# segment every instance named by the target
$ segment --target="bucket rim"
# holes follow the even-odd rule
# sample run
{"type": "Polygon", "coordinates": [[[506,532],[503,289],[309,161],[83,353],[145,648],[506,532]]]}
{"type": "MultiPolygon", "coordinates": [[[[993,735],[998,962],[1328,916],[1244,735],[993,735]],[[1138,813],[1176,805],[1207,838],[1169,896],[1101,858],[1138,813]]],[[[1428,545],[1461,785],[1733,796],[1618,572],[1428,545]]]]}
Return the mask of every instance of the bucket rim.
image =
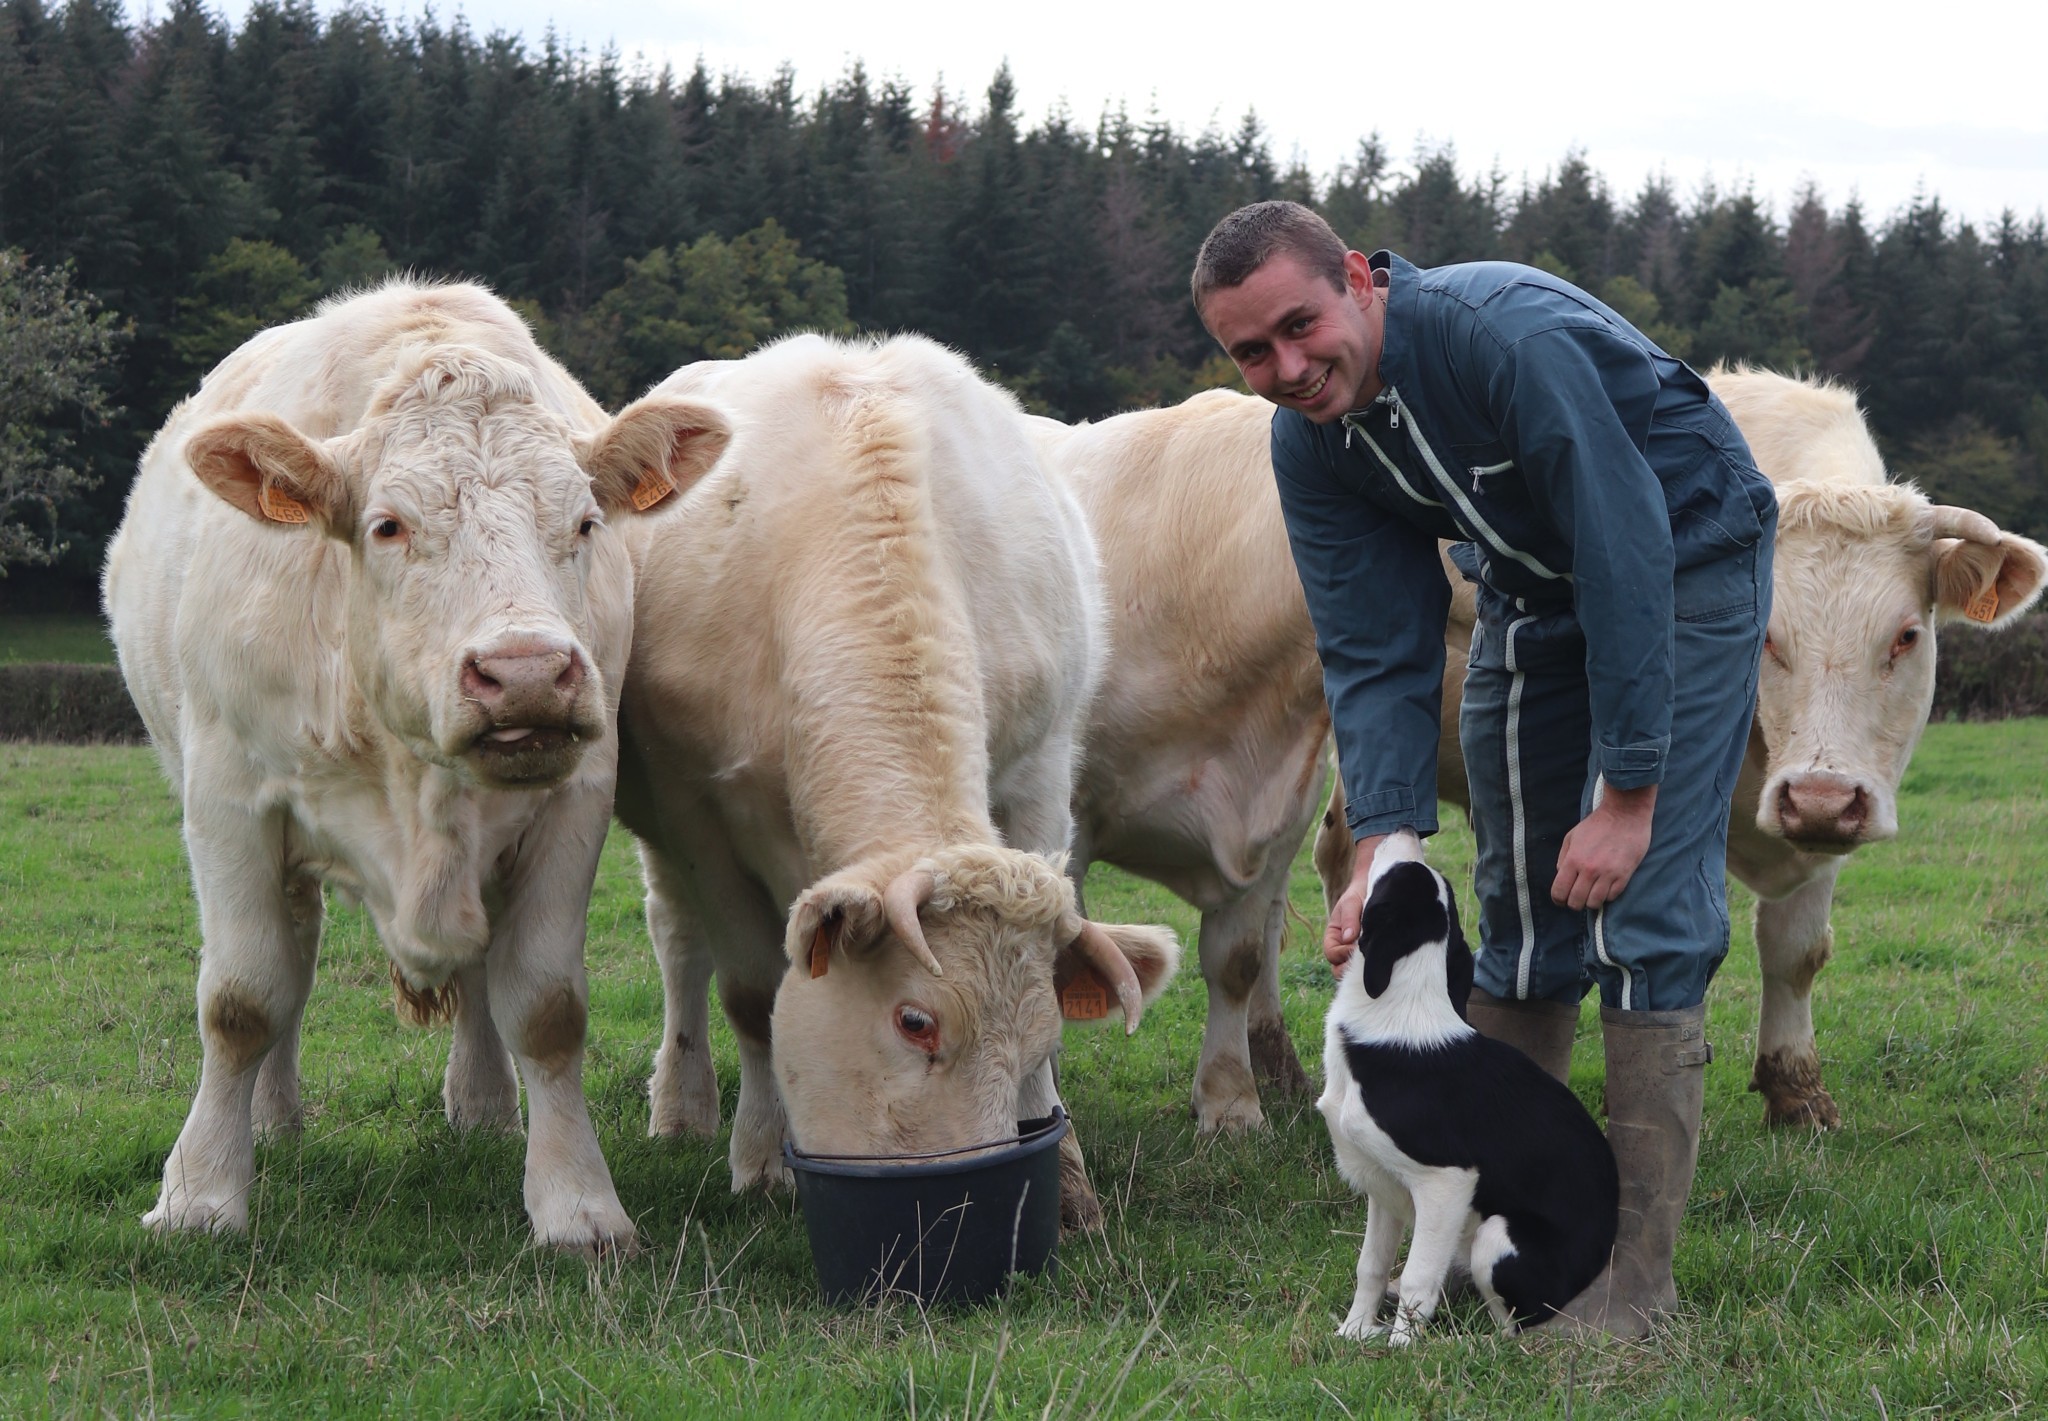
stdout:
{"type": "Polygon", "coordinates": [[[976,1172],[1015,1163],[1056,1145],[1069,1131],[1072,1123],[1063,1106],[1055,1105],[1050,1115],[1020,1122],[1017,1134],[990,1141],[920,1154],[850,1155],[806,1153],[787,1140],[783,1145],[784,1164],[793,1171],[854,1178],[901,1179],[976,1172]],[[969,1159],[959,1158],[978,1151],[969,1159]]]}

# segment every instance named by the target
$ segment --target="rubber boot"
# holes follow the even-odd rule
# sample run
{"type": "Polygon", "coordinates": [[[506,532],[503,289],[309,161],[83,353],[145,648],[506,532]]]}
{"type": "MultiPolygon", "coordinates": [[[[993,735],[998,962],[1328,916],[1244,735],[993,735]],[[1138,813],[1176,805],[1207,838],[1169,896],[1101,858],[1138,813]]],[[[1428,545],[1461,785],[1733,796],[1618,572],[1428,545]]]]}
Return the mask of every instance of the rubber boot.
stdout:
{"type": "Polygon", "coordinates": [[[1466,1012],[1471,1025],[1484,1037],[1512,1046],[1531,1058],[1542,1070],[1560,1082],[1568,1083],[1571,1055],[1579,1012],[1579,1005],[1543,1000],[1523,1001],[1500,999],[1476,987],[1472,988],[1466,1012]]]}
{"type": "Polygon", "coordinates": [[[1617,1237],[1609,1268],[1564,1310],[1562,1327],[1579,1326],[1626,1338],[1643,1337],[1657,1318],[1675,1310],[1677,1297],[1672,1268],[1676,1239],[1695,1172],[1704,1095],[1704,1068],[1713,1055],[1704,1035],[1704,1005],[1677,1011],[1625,1011],[1602,1007],[1601,1016],[1606,1061],[1607,1137],[1616,1157],[1620,1187],[1617,1237]]]}

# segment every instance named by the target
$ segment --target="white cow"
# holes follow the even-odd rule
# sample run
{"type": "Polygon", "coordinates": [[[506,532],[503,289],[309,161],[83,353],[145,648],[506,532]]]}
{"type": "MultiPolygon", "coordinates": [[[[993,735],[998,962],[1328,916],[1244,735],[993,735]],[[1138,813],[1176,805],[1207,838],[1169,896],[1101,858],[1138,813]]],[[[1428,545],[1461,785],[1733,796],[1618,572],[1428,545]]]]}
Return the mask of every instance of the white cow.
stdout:
{"type": "Polygon", "coordinates": [[[224,361],[172,416],[146,452],[105,571],[105,601],[125,678],[184,808],[184,831],[204,933],[197,1001],[204,1060],[197,1095],[145,1222],[158,1229],[245,1229],[255,1131],[298,1126],[298,1032],[316,967],[326,882],[359,897],[376,923],[404,1004],[416,1018],[452,1011],[456,1022],[444,1100],[451,1123],[518,1128],[520,1079],[530,1108],[524,1201],[540,1242],[589,1250],[631,1244],[635,1226],[619,1204],[587,1113],[581,1082],[587,995],[582,957],[587,901],[610,814],[616,759],[616,699],[631,630],[631,563],[607,519],[630,520],[700,474],[727,441],[723,419],[700,403],[649,398],[610,421],[537,345],[516,315],[482,288],[399,281],[257,336],[224,361]]]}
{"type": "Polygon", "coordinates": [[[1260,1126],[1259,1079],[1287,1093],[1305,1093],[1307,1082],[1280,1014],[1277,977],[1292,860],[1320,804],[1328,722],[1312,631],[1287,547],[1268,454],[1272,407],[1262,400],[1218,389],[1171,408],[1131,413],[1076,428],[1045,419],[1030,420],[1045,462],[1065,478],[1086,510],[1100,551],[1111,611],[1109,663],[1090,718],[1075,804],[1074,878],[1078,885],[1092,860],[1109,862],[1165,886],[1202,912],[1198,954],[1208,990],[1207,1024],[1193,1086],[1192,1110],[1203,1133],[1260,1126]]]}
{"type": "MultiPolygon", "coordinates": [[[[1753,1089],[1765,1095],[1767,1123],[1835,1126],[1840,1116],[1822,1083],[1810,1009],[1812,981],[1831,956],[1833,887],[1848,852],[1897,834],[1896,789],[1928,718],[1933,694],[1937,623],[2002,628],[2033,604],[2048,576],[2048,550],[1970,510],[1933,504],[1910,486],[1891,484],[1851,391],[1763,371],[1718,369],[1708,381],[1732,413],[1780,501],[1772,615],[1749,748],[1731,808],[1728,868],[1758,896],[1755,929],[1764,980],[1753,1089]]],[[[1459,579],[1449,627],[1439,796],[1466,808],[1468,797],[1454,723],[1473,620],[1470,588],[1459,579]]],[[[1318,834],[1316,858],[1328,897],[1348,882],[1350,855],[1339,783],[1318,834]]]]}
{"type": "MultiPolygon", "coordinates": [[[[738,361],[687,366],[656,393],[712,397],[735,415],[734,447],[676,510],[638,530],[636,650],[624,697],[619,816],[641,840],[650,926],[665,983],[666,1020],[651,1087],[651,1133],[716,1132],[720,1102],[708,1047],[706,989],[713,975],[739,1042],[742,1084],[729,1150],[734,1189],[780,1182],[784,1132],[807,1151],[904,1154],[990,1140],[1051,1109],[1061,1012],[1100,1016],[1120,1007],[1130,1027],[1176,966],[1178,947],[1165,929],[1102,928],[1081,918],[1062,870],[1078,741],[1104,648],[1096,556],[1078,507],[1037,462],[1012,401],[939,346],[912,336],[869,345],[802,336],[738,361]]],[[[1066,1159],[1063,1195],[1070,1223],[1099,1216],[1076,1153],[1066,1159]]]]}

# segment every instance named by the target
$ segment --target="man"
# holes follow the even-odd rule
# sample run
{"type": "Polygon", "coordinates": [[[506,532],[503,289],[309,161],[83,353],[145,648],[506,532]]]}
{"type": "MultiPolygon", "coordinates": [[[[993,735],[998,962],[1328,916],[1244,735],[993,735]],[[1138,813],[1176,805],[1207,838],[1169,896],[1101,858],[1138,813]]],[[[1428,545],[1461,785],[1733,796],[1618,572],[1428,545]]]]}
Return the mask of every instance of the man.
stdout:
{"type": "Polygon", "coordinates": [[[1455,540],[1451,558],[1478,590],[1479,616],[1459,726],[1471,787],[1482,942],[1470,1021],[1565,1078],[1580,998],[1594,984],[1601,992],[1610,1133],[1623,1183],[1614,1265],[1570,1310],[1583,1323],[1634,1336],[1676,1303],[1671,1256],[1695,1165],[1704,1083],[1704,992],[1729,943],[1723,881],[1727,812],[1749,729],[1769,608],[1774,496],[1725,410],[1697,375],[1584,291],[1531,267],[1487,262],[1420,270],[1394,254],[1350,252],[1321,218],[1295,203],[1265,202],[1231,213],[1205,239],[1191,280],[1197,311],[1253,389],[1276,405],[1271,450],[1289,536],[1316,630],[1356,848],[1355,877],[1330,914],[1324,952],[1338,966],[1352,953],[1370,860],[1382,837],[1402,827],[1432,833],[1444,626],[1449,599],[1436,540],[1455,540]]]}

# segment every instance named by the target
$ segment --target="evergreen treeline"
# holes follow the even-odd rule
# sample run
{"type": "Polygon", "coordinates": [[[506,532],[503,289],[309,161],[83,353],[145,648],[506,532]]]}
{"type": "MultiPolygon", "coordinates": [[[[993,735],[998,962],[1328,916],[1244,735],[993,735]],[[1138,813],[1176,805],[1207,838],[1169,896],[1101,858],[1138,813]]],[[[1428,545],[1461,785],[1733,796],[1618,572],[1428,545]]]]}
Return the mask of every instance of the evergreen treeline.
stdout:
{"type": "Polygon", "coordinates": [[[1500,256],[1547,266],[1597,293],[1698,365],[1728,358],[1830,372],[1858,384],[1896,472],[2017,527],[2048,532],[2048,227],[2009,213],[1992,231],[1954,220],[1931,194],[1880,220],[1807,191],[1782,218],[1749,191],[1679,191],[1666,179],[1617,195],[1578,153],[1532,183],[1463,178],[1448,147],[1399,164],[1375,136],[1329,179],[1277,163],[1258,120],[1193,135],[1118,111],[1089,124],[1061,111],[1028,126],[1004,70],[976,105],[854,68],[817,92],[799,92],[789,70],[767,80],[638,72],[618,60],[434,20],[392,21],[367,8],[321,17],[306,0],[260,0],[238,31],[194,0],[131,24],[117,0],[0,0],[0,245],[57,266],[130,327],[111,395],[119,417],[73,437],[101,482],[67,511],[74,578],[94,568],[144,440],[211,364],[256,328],[301,313],[323,293],[397,269],[477,276],[522,306],[551,347],[613,405],[693,357],[736,354],[791,326],[924,330],[966,351],[1041,410],[1075,419],[1177,398],[1232,377],[1188,309],[1184,281],[1200,238],[1232,206],[1277,195],[1316,204],[1357,247],[1392,246],[1420,264],[1500,256]]]}

